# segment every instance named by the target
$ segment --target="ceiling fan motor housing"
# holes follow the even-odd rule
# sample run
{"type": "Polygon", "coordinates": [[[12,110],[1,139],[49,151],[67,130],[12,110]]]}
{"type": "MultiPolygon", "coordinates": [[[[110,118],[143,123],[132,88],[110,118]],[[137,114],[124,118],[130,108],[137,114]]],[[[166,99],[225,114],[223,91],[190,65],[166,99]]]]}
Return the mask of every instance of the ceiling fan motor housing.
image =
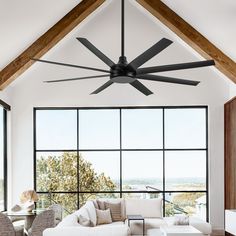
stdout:
{"type": "Polygon", "coordinates": [[[110,77],[113,82],[118,83],[130,83],[136,80],[136,71],[132,66],[128,65],[128,64],[127,60],[125,56],[120,56],[119,59],[118,63],[112,66],[110,72],[111,72],[111,76],[110,77]]]}

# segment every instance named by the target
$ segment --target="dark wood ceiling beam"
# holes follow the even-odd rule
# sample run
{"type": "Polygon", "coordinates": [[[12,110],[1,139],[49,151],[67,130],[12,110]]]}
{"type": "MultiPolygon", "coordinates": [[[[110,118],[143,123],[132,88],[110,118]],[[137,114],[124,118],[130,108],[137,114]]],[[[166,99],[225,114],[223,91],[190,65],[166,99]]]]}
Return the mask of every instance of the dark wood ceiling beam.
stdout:
{"type": "Polygon", "coordinates": [[[73,29],[81,22],[101,5],[106,0],[83,0],[59,21],[53,26],[30,46],[14,60],[5,67],[0,73],[0,90],[4,89],[8,85],[26,70],[35,62],[30,59],[33,58],[40,58],[46,53],[54,46],[73,29]]]}
{"type": "Polygon", "coordinates": [[[214,45],[195,29],[185,21],[160,0],[136,0],[140,4],[164,24],[171,30],[187,43],[201,55],[205,58],[214,60],[218,69],[235,83],[236,83],[236,63],[226,55],[219,49],[214,45]]]}

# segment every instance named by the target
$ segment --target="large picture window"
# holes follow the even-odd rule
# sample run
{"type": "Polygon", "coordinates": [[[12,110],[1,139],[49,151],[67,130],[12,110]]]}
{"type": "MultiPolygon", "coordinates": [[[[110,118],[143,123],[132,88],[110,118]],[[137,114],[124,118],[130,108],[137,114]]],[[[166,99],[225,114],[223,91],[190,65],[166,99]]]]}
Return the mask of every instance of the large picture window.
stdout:
{"type": "Polygon", "coordinates": [[[7,112],[4,108],[0,106],[0,211],[5,211],[7,207],[6,208],[7,202],[7,166],[6,147],[6,120],[7,112]]]}
{"type": "Polygon", "coordinates": [[[207,107],[202,106],[194,107],[135,107],[113,108],[34,108],[34,128],[35,187],[40,196],[38,207],[45,207],[53,201],[60,202],[70,212],[78,208],[88,200],[102,197],[107,198],[151,198],[159,196],[163,196],[163,216],[186,213],[200,217],[204,220],[208,220],[208,182],[207,107]]]}

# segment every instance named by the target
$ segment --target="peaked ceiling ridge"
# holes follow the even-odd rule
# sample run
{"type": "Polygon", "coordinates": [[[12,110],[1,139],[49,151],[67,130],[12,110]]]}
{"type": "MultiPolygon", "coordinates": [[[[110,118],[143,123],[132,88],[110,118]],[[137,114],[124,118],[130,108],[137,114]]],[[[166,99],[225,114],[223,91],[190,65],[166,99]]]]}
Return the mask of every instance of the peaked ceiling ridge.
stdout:
{"type": "MultiPolygon", "coordinates": [[[[33,58],[40,58],[46,53],[86,18],[105,2],[105,0],[83,0],[45,33],[15,59],[0,71],[0,90],[4,89],[13,81],[30,67],[35,62],[30,59],[33,58]]],[[[216,64],[216,68],[220,70],[224,74],[236,84],[236,63],[208,40],[160,0],[135,0],[155,17],[161,21],[165,25],[179,37],[182,39],[201,55],[207,59],[213,59],[216,64]]]]}

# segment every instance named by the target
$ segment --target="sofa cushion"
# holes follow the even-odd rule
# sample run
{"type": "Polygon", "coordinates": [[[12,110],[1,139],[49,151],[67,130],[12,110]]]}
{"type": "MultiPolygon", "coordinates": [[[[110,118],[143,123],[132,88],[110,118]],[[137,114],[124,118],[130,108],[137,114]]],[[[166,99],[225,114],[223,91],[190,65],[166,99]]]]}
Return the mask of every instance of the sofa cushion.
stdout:
{"type": "Polygon", "coordinates": [[[119,203],[117,203],[105,202],[105,207],[106,209],[110,209],[112,220],[114,222],[118,221],[122,221],[121,205],[120,201],[119,203]]]}
{"type": "Polygon", "coordinates": [[[126,211],[125,207],[126,208],[125,204],[125,200],[120,198],[115,198],[117,199],[113,198],[115,199],[109,198],[111,199],[104,199],[106,198],[97,200],[97,202],[99,201],[103,202],[114,203],[121,203],[121,210],[122,216],[122,220],[123,222],[126,218],[126,211]]]}
{"type": "MultiPolygon", "coordinates": [[[[199,218],[195,217],[189,217],[189,225],[193,226],[194,227],[204,234],[206,235],[211,234],[212,230],[211,224],[210,224],[207,222],[206,222],[199,218]]],[[[169,225],[173,225],[174,224],[175,218],[173,217],[166,217],[164,218],[165,222],[169,225]]]]}
{"type": "Polygon", "coordinates": [[[113,222],[112,221],[110,209],[104,210],[102,210],[96,209],[97,221],[97,225],[105,224],[109,224],[113,222]]]}
{"type": "Polygon", "coordinates": [[[100,209],[99,208],[97,201],[98,200],[92,200],[93,203],[96,209],[100,209]]]}
{"type": "Polygon", "coordinates": [[[153,199],[127,199],[125,200],[126,208],[126,215],[141,215],[145,218],[161,218],[162,216],[162,198],[157,198],[153,199]]]}
{"type": "Polygon", "coordinates": [[[78,217],[77,215],[73,213],[74,214],[71,214],[65,217],[57,226],[58,227],[67,227],[76,226],[80,226],[80,224],[78,222],[78,217]]]}
{"type": "Polygon", "coordinates": [[[122,224],[124,225],[114,225],[111,227],[107,227],[107,225],[103,225],[94,227],[71,227],[57,228],[59,227],[53,228],[49,228],[45,230],[44,229],[43,236],[90,236],[126,236],[130,235],[129,230],[129,229],[126,225],[122,224]]]}
{"type": "Polygon", "coordinates": [[[93,224],[90,219],[87,218],[82,215],[79,215],[78,217],[78,221],[80,225],[87,227],[92,227],[93,225],[93,224]]]}
{"type": "Polygon", "coordinates": [[[85,205],[82,207],[85,207],[87,210],[89,217],[89,218],[91,221],[94,227],[95,225],[96,227],[97,221],[96,209],[92,201],[87,201],[85,205]]]}
{"type": "Polygon", "coordinates": [[[105,210],[105,200],[97,200],[98,209],[103,210],[105,210]]]}
{"type": "MultiPolygon", "coordinates": [[[[161,218],[145,218],[145,234],[147,234],[147,231],[150,229],[156,228],[159,229],[161,225],[167,225],[167,223],[161,218]]],[[[134,220],[136,221],[130,220],[130,226],[131,234],[134,235],[142,235],[143,231],[143,221],[134,220]]],[[[126,225],[128,225],[128,220],[126,220],[126,225]]]]}
{"type": "Polygon", "coordinates": [[[89,216],[87,208],[84,206],[82,207],[78,210],[73,213],[74,214],[78,216],[76,217],[83,216],[85,218],[90,219],[90,216],[89,216]]]}

